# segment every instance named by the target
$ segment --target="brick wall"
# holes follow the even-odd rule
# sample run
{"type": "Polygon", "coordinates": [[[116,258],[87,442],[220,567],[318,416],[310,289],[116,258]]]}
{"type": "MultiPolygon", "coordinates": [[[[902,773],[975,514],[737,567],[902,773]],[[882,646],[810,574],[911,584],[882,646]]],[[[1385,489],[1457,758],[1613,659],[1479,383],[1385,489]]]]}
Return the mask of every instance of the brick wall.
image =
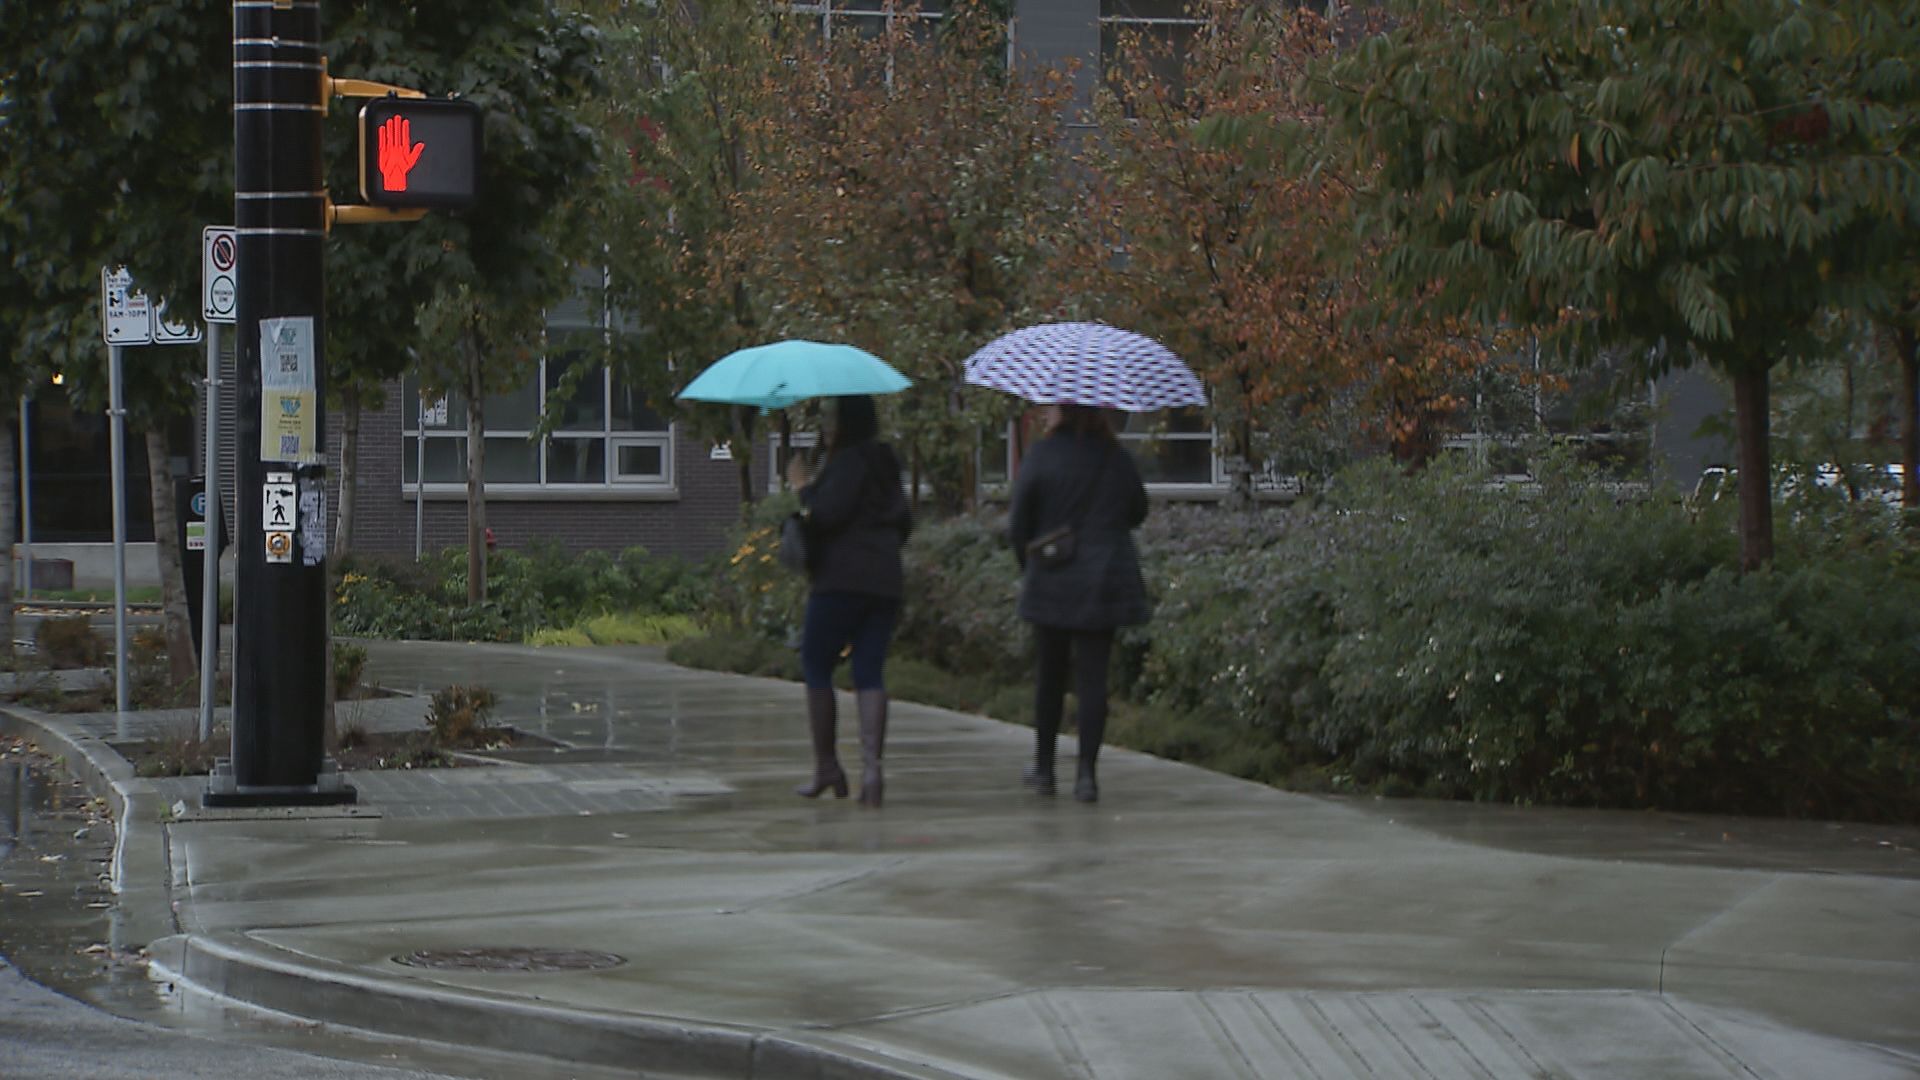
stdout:
{"type": "MultiPolygon", "coordinates": [[[[621,549],[638,544],[656,553],[698,557],[722,550],[726,528],[739,518],[738,482],[735,462],[710,460],[709,445],[676,436],[674,462],[677,497],[667,502],[605,498],[570,500],[545,496],[535,500],[488,492],[487,519],[501,548],[523,547],[537,540],[551,541],[568,550],[621,549]]],[[[402,487],[403,411],[398,383],[387,386],[387,408],[362,413],[354,529],[349,545],[354,551],[411,556],[414,542],[415,501],[402,487]]],[[[438,498],[429,493],[424,509],[424,544],[428,552],[465,545],[466,507],[464,497],[438,498]]],[[[329,467],[336,486],[331,507],[337,520],[344,414],[338,409],[328,416],[329,467]]],[[[756,491],[766,490],[765,454],[757,454],[754,469],[756,491]]]]}

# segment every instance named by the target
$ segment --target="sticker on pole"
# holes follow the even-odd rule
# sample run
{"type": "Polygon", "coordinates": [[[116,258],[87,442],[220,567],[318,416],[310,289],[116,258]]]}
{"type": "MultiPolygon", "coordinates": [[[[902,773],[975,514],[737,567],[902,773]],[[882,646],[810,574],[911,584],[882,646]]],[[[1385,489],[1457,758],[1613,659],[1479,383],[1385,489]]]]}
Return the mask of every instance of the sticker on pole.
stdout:
{"type": "Polygon", "coordinates": [[[131,273],[124,267],[103,267],[101,272],[102,288],[102,318],[103,340],[110,346],[130,346],[151,344],[153,338],[153,309],[146,295],[134,289],[131,273]]]}
{"type": "Polygon", "coordinates": [[[237,237],[233,227],[209,226],[203,229],[203,252],[202,269],[203,303],[202,317],[205,322],[231,324],[237,320],[237,237]]]}
{"type": "Polygon", "coordinates": [[[284,531],[291,532],[296,523],[296,489],[292,481],[282,483],[268,482],[263,484],[262,527],[266,532],[284,531]]]}
{"type": "Polygon", "coordinates": [[[261,406],[261,433],[260,456],[263,462],[316,463],[322,460],[319,433],[314,319],[309,316],[264,319],[260,320],[261,406]]]}

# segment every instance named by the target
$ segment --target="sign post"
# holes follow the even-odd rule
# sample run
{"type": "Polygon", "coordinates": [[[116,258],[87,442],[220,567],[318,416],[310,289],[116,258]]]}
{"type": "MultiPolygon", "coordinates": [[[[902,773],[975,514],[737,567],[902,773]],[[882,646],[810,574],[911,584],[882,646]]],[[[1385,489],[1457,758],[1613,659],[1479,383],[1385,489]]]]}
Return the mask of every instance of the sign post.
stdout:
{"type": "Polygon", "coordinates": [[[203,285],[206,310],[223,305],[222,273],[232,278],[238,402],[236,442],[236,602],[233,658],[232,757],[217,764],[201,802],[209,806],[311,805],[354,802],[356,794],[325,761],[327,653],[324,407],[317,390],[324,385],[324,243],[330,219],[321,146],[326,94],[319,4],[233,4],[235,215],[231,256],[217,234],[208,234],[202,267],[214,272],[203,285]],[[291,528],[269,531],[261,525],[271,509],[284,506],[280,491],[294,492],[291,528]]]}
{"type": "MultiPolygon", "coordinates": [[[[203,229],[202,317],[207,327],[207,358],[204,460],[203,527],[209,537],[224,537],[219,463],[220,392],[219,364],[222,326],[233,323],[236,312],[237,237],[231,227],[210,226],[203,229]]],[[[202,572],[199,734],[203,743],[212,736],[219,645],[218,598],[220,543],[203,548],[202,572]]]]}
{"type": "Polygon", "coordinates": [[[123,267],[102,267],[102,333],[109,350],[109,438],[114,588],[115,594],[114,625],[116,737],[126,738],[128,695],[127,657],[128,649],[125,559],[126,555],[123,357],[124,347],[151,344],[154,336],[154,311],[146,295],[133,289],[131,273],[123,267]]]}

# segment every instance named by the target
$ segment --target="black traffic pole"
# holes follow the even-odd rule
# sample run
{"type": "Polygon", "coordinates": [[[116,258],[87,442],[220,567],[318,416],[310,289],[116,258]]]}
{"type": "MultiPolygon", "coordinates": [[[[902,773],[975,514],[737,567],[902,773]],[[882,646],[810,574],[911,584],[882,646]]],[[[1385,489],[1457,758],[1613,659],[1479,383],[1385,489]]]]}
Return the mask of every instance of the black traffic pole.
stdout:
{"type": "Polygon", "coordinates": [[[235,0],[233,7],[235,131],[235,224],[238,240],[236,343],[237,373],[236,578],[232,758],[217,767],[202,802],[209,806],[351,803],[356,796],[325,759],[326,621],[324,411],[324,253],[328,208],[322,158],[323,66],[318,0],[235,0]]]}

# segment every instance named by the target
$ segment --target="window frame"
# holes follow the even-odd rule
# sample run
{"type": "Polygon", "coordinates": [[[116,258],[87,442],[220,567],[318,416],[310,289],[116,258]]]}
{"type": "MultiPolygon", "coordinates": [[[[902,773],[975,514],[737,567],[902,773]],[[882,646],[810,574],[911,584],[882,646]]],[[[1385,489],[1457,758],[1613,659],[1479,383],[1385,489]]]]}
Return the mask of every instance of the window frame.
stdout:
{"type": "MultiPolygon", "coordinates": [[[[678,424],[668,420],[664,429],[630,430],[614,428],[613,372],[603,365],[597,373],[602,381],[599,430],[584,428],[555,429],[534,442],[538,477],[535,481],[486,481],[488,495],[509,499],[589,500],[612,497],[634,499],[678,498],[675,446],[678,424]],[[601,475],[599,481],[555,481],[551,475],[551,444],[555,438],[598,441],[602,449],[601,475]],[[617,453],[622,446],[658,446],[662,469],[656,474],[619,474],[617,453]]],[[[410,404],[401,421],[399,489],[407,497],[445,498],[465,495],[465,480],[429,480],[416,476],[409,478],[419,460],[416,440],[422,437],[423,401],[408,392],[410,383],[417,389],[417,376],[402,377],[400,396],[410,404]]],[[[546,390],[551,355],[541,355],[526,380],[538,388],[539,416],[545,418],[548,406],[546,390]]],[[[465,442],[467,429],[464,423],[458,426],[426,426],[424,438],[465,442]]],[[[482,438],[531,440],[532,428],[499,429],[484,427],[482,438]]],[[[457,396],[451,391],[440,399],[449,403],[457,396]]]]}

